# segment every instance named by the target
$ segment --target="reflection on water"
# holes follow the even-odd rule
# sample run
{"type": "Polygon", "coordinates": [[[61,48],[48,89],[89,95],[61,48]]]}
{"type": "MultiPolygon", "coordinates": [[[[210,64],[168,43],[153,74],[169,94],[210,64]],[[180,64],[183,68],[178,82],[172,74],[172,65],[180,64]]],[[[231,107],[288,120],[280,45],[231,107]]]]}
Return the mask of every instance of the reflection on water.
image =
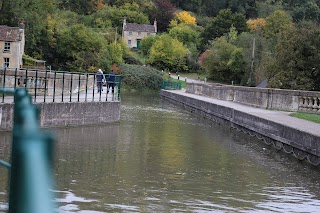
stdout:
{"type": "MultiPolygon", "coordinates": [[[[96,126],[55,129],[58,139],[54,173],[56,181],[56,201],[59,206],[59,212],[80,212],[84,213],[113,212],[295,212],[317,212],[320,207],[319,172],[283,154],[276,152],[255,139],[187,112],[161,100],[155,95],[143,95],[125,94],[122,98],[121,120],[118,124],[96,126]]],[[[6,184],[7,178],[5,170],[1,168],[0,209],[6,210],[6,184]]],[[[8,159],[10,135],[1,132],[1,159],[8,159]]]]}

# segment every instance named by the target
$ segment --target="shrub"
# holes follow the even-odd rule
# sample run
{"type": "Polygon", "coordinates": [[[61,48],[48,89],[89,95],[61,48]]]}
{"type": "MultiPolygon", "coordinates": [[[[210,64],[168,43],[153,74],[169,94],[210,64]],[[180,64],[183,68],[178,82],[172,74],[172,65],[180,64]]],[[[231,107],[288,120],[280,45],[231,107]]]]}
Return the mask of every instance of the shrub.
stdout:
{"type": "Polygon", "coordinates": [[[122,76],[122,82],[127,88],[141,90],[157,90],[161,89],[162,77],[161,72],[158,70],[151,67],[135,65],[125,64],[124,64],[120,66],[119,74],[123,75],[122,76]]]}

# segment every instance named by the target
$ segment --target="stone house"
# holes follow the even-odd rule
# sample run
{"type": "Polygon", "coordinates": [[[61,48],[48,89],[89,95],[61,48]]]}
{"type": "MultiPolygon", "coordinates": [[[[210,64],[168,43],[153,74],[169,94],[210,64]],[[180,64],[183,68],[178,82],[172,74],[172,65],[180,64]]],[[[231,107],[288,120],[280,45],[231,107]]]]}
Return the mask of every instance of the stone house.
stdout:
{"type": "Polygon", "coordinates": [[[157,23],[155,20],[153,25],[141,24],[132,23],[128,23],[127,24],[126,19],[124,19],[123,24],[122,38],[123,38],[130,48],[140,48],[140,44],[141,40],[142,39],[147,36],[155,36],[157,32],[157,23]]]}
{"type": "Polygon", "coordinates": [[[0,25],[0,68],[5,68],[3,67],[12,68],[21,68],[22,66],[22,57],[24,53],[25,42],[24,25],[23,23],[20,23],[19,27],[11,27],[4,25],[0,25]]]}

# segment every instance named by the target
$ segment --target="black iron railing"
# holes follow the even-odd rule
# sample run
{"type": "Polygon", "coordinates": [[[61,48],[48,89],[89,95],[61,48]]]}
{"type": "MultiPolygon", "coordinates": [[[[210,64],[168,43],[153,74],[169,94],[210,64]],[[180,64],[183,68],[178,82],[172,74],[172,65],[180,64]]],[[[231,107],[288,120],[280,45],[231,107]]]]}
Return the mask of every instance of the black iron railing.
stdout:
{"type": "MultiPolygon", "coordinates": [[[[11,69],[5,68],[0,70],[0,88],[7,89],[27,88],[29,93],[32,97],[34,103],[45,102],[78,102],[101,101],[120,101],[121,75],[115,75],[115,78],[113,82],[108,82],[103,87],[103,91],[98,92],[97,86],[100,82],[96,82],[96,73],[67,72],[63,71],[42,70],[24,69],[11,69]],[[107,86],[114,83],[114,92],[107,93],[107,86]]],[[[0,103],[13,103],[13,95],[0,94],[0,103]]],[[[108,79],[109,74],[105,74],[105,78],[108,79]]]]}

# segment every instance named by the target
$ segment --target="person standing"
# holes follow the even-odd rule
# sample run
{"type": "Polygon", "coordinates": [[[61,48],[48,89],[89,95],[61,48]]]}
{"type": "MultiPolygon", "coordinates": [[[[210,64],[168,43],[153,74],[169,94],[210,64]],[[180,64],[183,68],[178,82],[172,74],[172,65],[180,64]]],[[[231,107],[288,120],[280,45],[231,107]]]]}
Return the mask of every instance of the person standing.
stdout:
{"type": "Polygon", "coordinates": [[[101,69],[100,68],[96,74],[96,78],[98,93],[102,93],[100,92],[103,91],[103,85],[102,85],[104,77],[103,73],[101,69]]]}
{"type": "Polygon", "coordinates": [[[111,86],[112,90],[113,95],[114,93],[115,79],[115,75],[113,71],[112,69],[108,75],[107,89],[108,87],[107,92],[108,93],[111,86]]]}

